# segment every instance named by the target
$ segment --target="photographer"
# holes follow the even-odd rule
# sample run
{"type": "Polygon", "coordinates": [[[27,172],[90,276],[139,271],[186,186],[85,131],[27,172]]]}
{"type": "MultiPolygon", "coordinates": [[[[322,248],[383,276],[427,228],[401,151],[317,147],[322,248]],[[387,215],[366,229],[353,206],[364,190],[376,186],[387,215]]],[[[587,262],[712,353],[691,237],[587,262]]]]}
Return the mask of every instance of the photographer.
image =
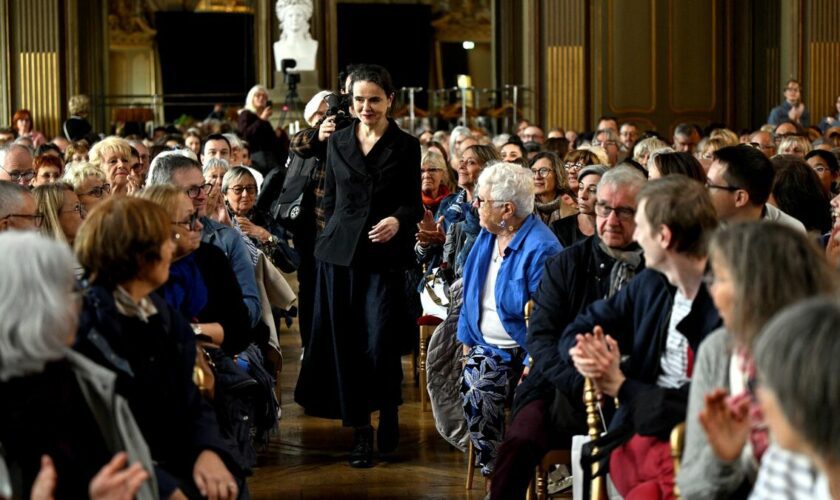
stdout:
{"type": "Polygon", "coordinates": [[[261,85],[256,85],[248,92],[244,108],[240,110],[237,122],[237,134],[249,143],[252,162],[251,166],[264,175],[284,164],[285,156],[282,145],[269,121],[272,114],[272,107],[268,97],[268,91],[261,85]]]}

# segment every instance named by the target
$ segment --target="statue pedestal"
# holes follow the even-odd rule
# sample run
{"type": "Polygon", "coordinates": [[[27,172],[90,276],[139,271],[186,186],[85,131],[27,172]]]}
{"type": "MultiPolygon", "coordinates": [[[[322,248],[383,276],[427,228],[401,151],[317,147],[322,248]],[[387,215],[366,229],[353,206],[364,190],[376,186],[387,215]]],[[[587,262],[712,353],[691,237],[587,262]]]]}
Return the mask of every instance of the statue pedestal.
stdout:
{"type": "Polygon", "coordinates": [[[283,109],[288,91],[287,85],[284,81],[284,74],[281,72],[275,72],[275,87],[269,90],[269,97],[273,103],[273,113],[270,121],[274,127],[282,126],[287,129],[290,123],[299,122],[296,124],[301,129],[305,128],[309,126],[305,121],[303,114],[304,109],[309,100],[320,91],[318,84],[318,75],[317,71],[307,71],[299,73],[301,79],[297,86],[298,100],[296,104],[296,109],[290,109],[284,114],[283,109]],[[283,116],[283,123],[280,123],[283,116]]]}

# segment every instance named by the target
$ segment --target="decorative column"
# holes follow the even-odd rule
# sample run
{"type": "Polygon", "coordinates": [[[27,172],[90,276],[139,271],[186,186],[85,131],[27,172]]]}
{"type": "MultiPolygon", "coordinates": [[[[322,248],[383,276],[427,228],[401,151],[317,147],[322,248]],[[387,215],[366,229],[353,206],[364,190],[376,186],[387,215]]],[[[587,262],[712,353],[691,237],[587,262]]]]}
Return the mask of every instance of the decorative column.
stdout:
{"type": "MultiPolygon", "coordinates": [[[[32,112],[35,126],[49,137],[56,135],[59,131],[62,122],[61,87],[62,76],[59,58],[61,26],[59,0],[13,0],[5,4],[11,11],[11,26],[4,26],[3,33],[11,33],[9,65],[11,69],[8,88],[13,89],[12,108],[26,108],[32,112]]],[[[12,117],[7,114],[2,121],[12,117]]],[[[3,19],[9,19],[7,14],[3,19]]]]}

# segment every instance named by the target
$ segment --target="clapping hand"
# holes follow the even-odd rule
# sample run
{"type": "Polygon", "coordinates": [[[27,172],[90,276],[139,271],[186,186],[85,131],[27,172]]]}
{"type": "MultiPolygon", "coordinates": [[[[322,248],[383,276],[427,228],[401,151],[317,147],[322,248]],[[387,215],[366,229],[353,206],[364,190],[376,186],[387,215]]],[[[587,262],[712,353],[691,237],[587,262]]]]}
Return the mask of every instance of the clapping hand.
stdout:
{"type": "Polygon", "coordinates": [[[705,395],[705,406],[699,414],[699,421],[706,433],[709,444],[716,456],[724,462],[731,462],[737,459],[746,443],[750,433],[749,398],[734,399],[730,405],[727,401],[727,392],[722,389],[716,389],[705,395]]]}
{"type": "Polygon", "coordinates": [[[578,334],[576,337],[577,343],[569,352],[575,367],[580,374],[593,380],[596,390],[611,397],[616,397],[625,378],[620,368],[620,350],[617,342],[609,335],[605,336],[602,328],[596,325],[592,333],[578,334]]]}
{"type": "Polygon", "coordinates": [[[255,224],[245,217],[235,216],[235,218],[240,227],[245,234],[258,240],[264,243],[271,237],[270,232],[260,226],[255,224]]]}
{"type": "Polygon", "coordinates": [[[788,113],[788,117],[794,122],[799,123],[805,108],[804,103],[798,102],[797,104],[793,105],[788,113]]]}
{"type": "Polygon", "coordinates": [[[426,209],[422,221],[417,224],[418,230],[416,234],[416,240],[424,247],[431,245],[442,245],[445,241],[445,234],[443,230],[443,218],[442,216],[435,222],[432,212],[426,209]]]}

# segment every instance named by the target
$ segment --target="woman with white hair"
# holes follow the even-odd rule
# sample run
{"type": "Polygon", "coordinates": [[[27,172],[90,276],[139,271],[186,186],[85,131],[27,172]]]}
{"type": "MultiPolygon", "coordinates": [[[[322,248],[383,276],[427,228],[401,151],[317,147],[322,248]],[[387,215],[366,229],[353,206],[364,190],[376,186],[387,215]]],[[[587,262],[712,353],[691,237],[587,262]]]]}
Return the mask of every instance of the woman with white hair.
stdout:
{"type": "MultiPolygon", "coordinates": [[[[50,497],[63,498],[98,498],[90,483],[102,470],[117,480],[129,497],[158,498],[155,480],[149,477],[152,465],[148,449],[126,401],[116,394],[114,374],[68,348],[75,340],[81,297],[75,289],[73,256],[68,246],[32,232],[9,231],[0,234],[0,251],[4,257],[0,264],[0,342],[0,398],[4,405],[0,417],[0,445],[4,452],[0,458],[16,476],[11,482],[13,498],[28,498],[41,468],[58,478],[50,497]],[[118,471],[102,468],[115,460],[125,465],[126,457],[132,466],[118,471]]],[[[0,474],[0,493],[8,486],[0,474]]]]}
{"type": "Polygon", "coordinates": [[[282,166],[286,155],[283,151],[282,146],[269,120],[273,112],[269,98],[268,92],[264,86],[256,85],[249,90],[246,97],[244,109],[240,110],[237,122],[237,134],[249,143],[252,166],[264,175],[274,168],[282,166]]]}
{"type": "Polygon", "coordinates": [[[463,303],[460,313],[457,336],[463,344],[465,363],[461,392],[465,417],[482,475],[487,477],[492,474],[496,450],[504,435],[504,406],[524,368],[526,331],[524,308],[537,289],[545,260],[561,251],[562,247],[555,236],[534,212],[534,179],[529,171],[511,163],[497,163],[484,169],[479,177],[477,193],[473,203],[477,208],[482,229],[469,254],[463,272],[463,303]]]}
{"type": "Polygon", "coordinates": [[[131,147],[126,140],[116,136],[110,136],[93,145],[89,153],[89,160],[91,164],[102,169],[111,188],[110,196],[114,197],[125,196],[139,190],[139,186],[129,180],[131,152],[131,147]]]}

